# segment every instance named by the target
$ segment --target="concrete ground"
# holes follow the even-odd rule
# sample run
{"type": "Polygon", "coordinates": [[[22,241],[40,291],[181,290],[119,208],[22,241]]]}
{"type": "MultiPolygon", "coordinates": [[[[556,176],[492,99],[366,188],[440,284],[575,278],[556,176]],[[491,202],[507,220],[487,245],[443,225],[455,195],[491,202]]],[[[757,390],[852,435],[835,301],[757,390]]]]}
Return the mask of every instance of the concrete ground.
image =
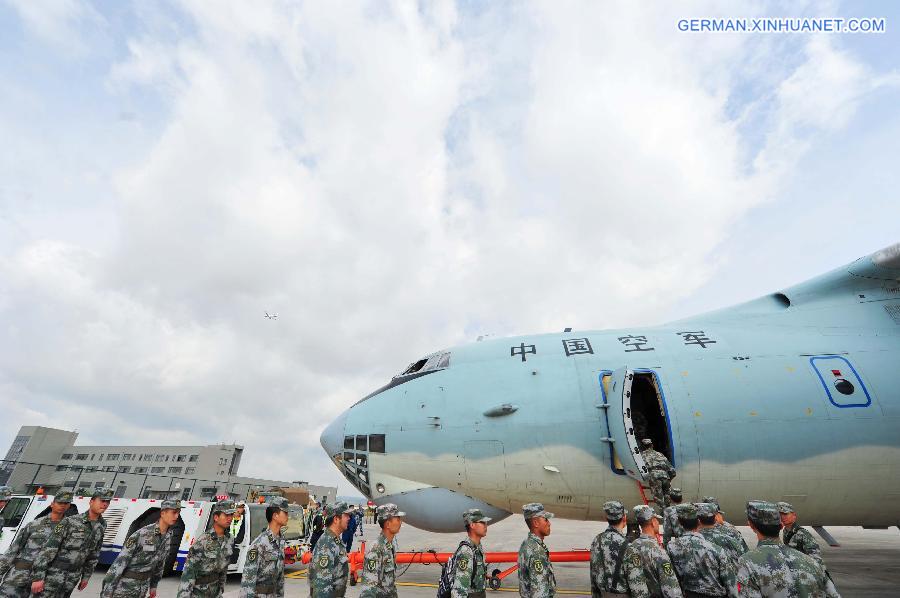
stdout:
{"type": "MultiPolygon", "coordinates": [[[[900,595],[900,531],[895,527],[885,530],[866,530],[850,527],[827,528],[843,546],[836,548],[828,547],[816,536],[823,546],[824,557],[838,589],[844,598],[863,597],[894,597],[900,595]]],[[[555,519],[547,544],[552,552],[589,547],[593,537],[605,528],[605,523],[572,521],[555,519]]],[[[399,565],[398,570],[402,575],[398,581],[399,596],[434,597],[441,567],[434,565],[399,565]]],[[[438,534],[419,530],[405,525],[398,536],[401,551],[421,551],[433,549],[439,552],[452,552],[462,538],[462,534],[438,534]]],[[[513,516],[490,527],[484,542],[488,552],[517,551],[526,531],[522,518],[513,516]]],[[[588,563],[557,563],[554,567],[561,595],[589,596],[588,563]]],[[[294,565],[287,568],[286,581],[286,598],[308,596],[305,566],[294,565]]],[[[175,598],[178,586],[178,576],[164,578],[159,587],[159,598],[175,598]]],[[[78,598],[92,598],[98,595],[103,572],[97,571],[85,592],[73,594],[78,598]]],[[[500,592],[517,593],[517,576],[513,574],[504,579],[500,592]]],[[[237,598],[239,591],[239,577],[230,578],[225,597],[237,598]]],[[[364,540],[371,542],[377,537],[377,525],[366,524],[364,540]]],[[[740,530],[752,548],[757,542],[749,529],[741,526],[740,530]]],[[[347,598],[359,596],[361,586],[348,588],[347,598]]],[[[353,550],[358,549],[358,537],[353,550]]]]}

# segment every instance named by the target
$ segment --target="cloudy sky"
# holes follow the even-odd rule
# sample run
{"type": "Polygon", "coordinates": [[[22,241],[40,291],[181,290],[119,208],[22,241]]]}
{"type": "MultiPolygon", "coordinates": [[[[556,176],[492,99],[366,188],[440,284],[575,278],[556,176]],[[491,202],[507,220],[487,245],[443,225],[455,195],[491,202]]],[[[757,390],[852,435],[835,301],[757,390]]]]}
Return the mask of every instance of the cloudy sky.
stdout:
{"type": "Polygon", "coordinates": [[[349,490],[318,445],[320,430],[340,411],[423,354],[481,336],[653,324],[745,300],[812,276],[900,240],[900,35],[900,6],[895,3],[750,4],[729,10],[714,2],[679,5],[594,2],[111,2],[0,0],[0,453],[23,424],[78,429],[83,443],[202,444],[233,440],[246,446],[242,474],[339,484],[349,490]],[[681,33],[676,22],[684,17],[885,17],[884,34],[681,33]]]}

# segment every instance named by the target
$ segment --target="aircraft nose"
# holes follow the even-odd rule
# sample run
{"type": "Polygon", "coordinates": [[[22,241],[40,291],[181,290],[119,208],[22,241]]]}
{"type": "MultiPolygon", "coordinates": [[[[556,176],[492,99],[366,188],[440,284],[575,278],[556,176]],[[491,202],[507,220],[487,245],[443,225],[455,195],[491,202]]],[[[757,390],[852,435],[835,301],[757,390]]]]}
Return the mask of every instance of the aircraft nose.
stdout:
{"type": "Polygon", "coordinates": [[[320,437],[320,442],[327,454],[331,458],[342,452],[345,433],[345,426],[349,410],[344,412],[340,415],[324,429],[320,437]]]}

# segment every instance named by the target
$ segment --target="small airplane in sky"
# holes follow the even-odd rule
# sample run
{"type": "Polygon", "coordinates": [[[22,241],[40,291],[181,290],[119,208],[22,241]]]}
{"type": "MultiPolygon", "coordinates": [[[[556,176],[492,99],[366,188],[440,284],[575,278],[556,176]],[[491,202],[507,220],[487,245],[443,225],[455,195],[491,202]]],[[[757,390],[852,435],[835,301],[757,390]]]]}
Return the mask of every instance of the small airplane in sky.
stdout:
{"type": "Polygon", "coordinates": [[[678,470],[673,484],[681,488],[687,501],[714,494],[735,523],[741,524],[747,499],[790,501],[809,525],[895,526],[900,519],[900,243],[820,276],[736,306],[654,327],[491,338],[424,356],[347,410],[324,430],[320,440],[330,458],[352,484],[375,503],[395,502],[415,527],[443,532],[462,530],[462,511],[475,506],[496,520],[521,511],[522,504],[539,501],[562,518],[603,520],[602,503],[617,499],[630,506],[643,502],[648,471],[638,446],[648,437],[678,470]]]}
{"type": "Polygon", "coordinates": [[[276,313],[271,314],[271,315],[267,312],[265,312],[265,318],[275,320],[278,318],[278,314],[276,313]]]}

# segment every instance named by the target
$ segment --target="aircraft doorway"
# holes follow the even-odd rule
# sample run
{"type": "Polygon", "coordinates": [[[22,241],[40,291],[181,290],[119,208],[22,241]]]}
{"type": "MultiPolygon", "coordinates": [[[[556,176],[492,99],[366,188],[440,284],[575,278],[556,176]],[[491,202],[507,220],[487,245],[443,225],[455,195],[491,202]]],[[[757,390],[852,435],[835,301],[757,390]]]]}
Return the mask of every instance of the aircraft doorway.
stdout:
{"type": "Polygon", "coordinates": [[[645,478],[646,468],[640,455],[640,441],[646,438],[651,439],[655,449],[665,455],[674,466],[675,462],[664,392],[657,373],[651,370],[631,370],[624,368],[615,372],[603,372],[601,380],[610,443],[612,469],[617,473],[641,479],[645,478]]]}

